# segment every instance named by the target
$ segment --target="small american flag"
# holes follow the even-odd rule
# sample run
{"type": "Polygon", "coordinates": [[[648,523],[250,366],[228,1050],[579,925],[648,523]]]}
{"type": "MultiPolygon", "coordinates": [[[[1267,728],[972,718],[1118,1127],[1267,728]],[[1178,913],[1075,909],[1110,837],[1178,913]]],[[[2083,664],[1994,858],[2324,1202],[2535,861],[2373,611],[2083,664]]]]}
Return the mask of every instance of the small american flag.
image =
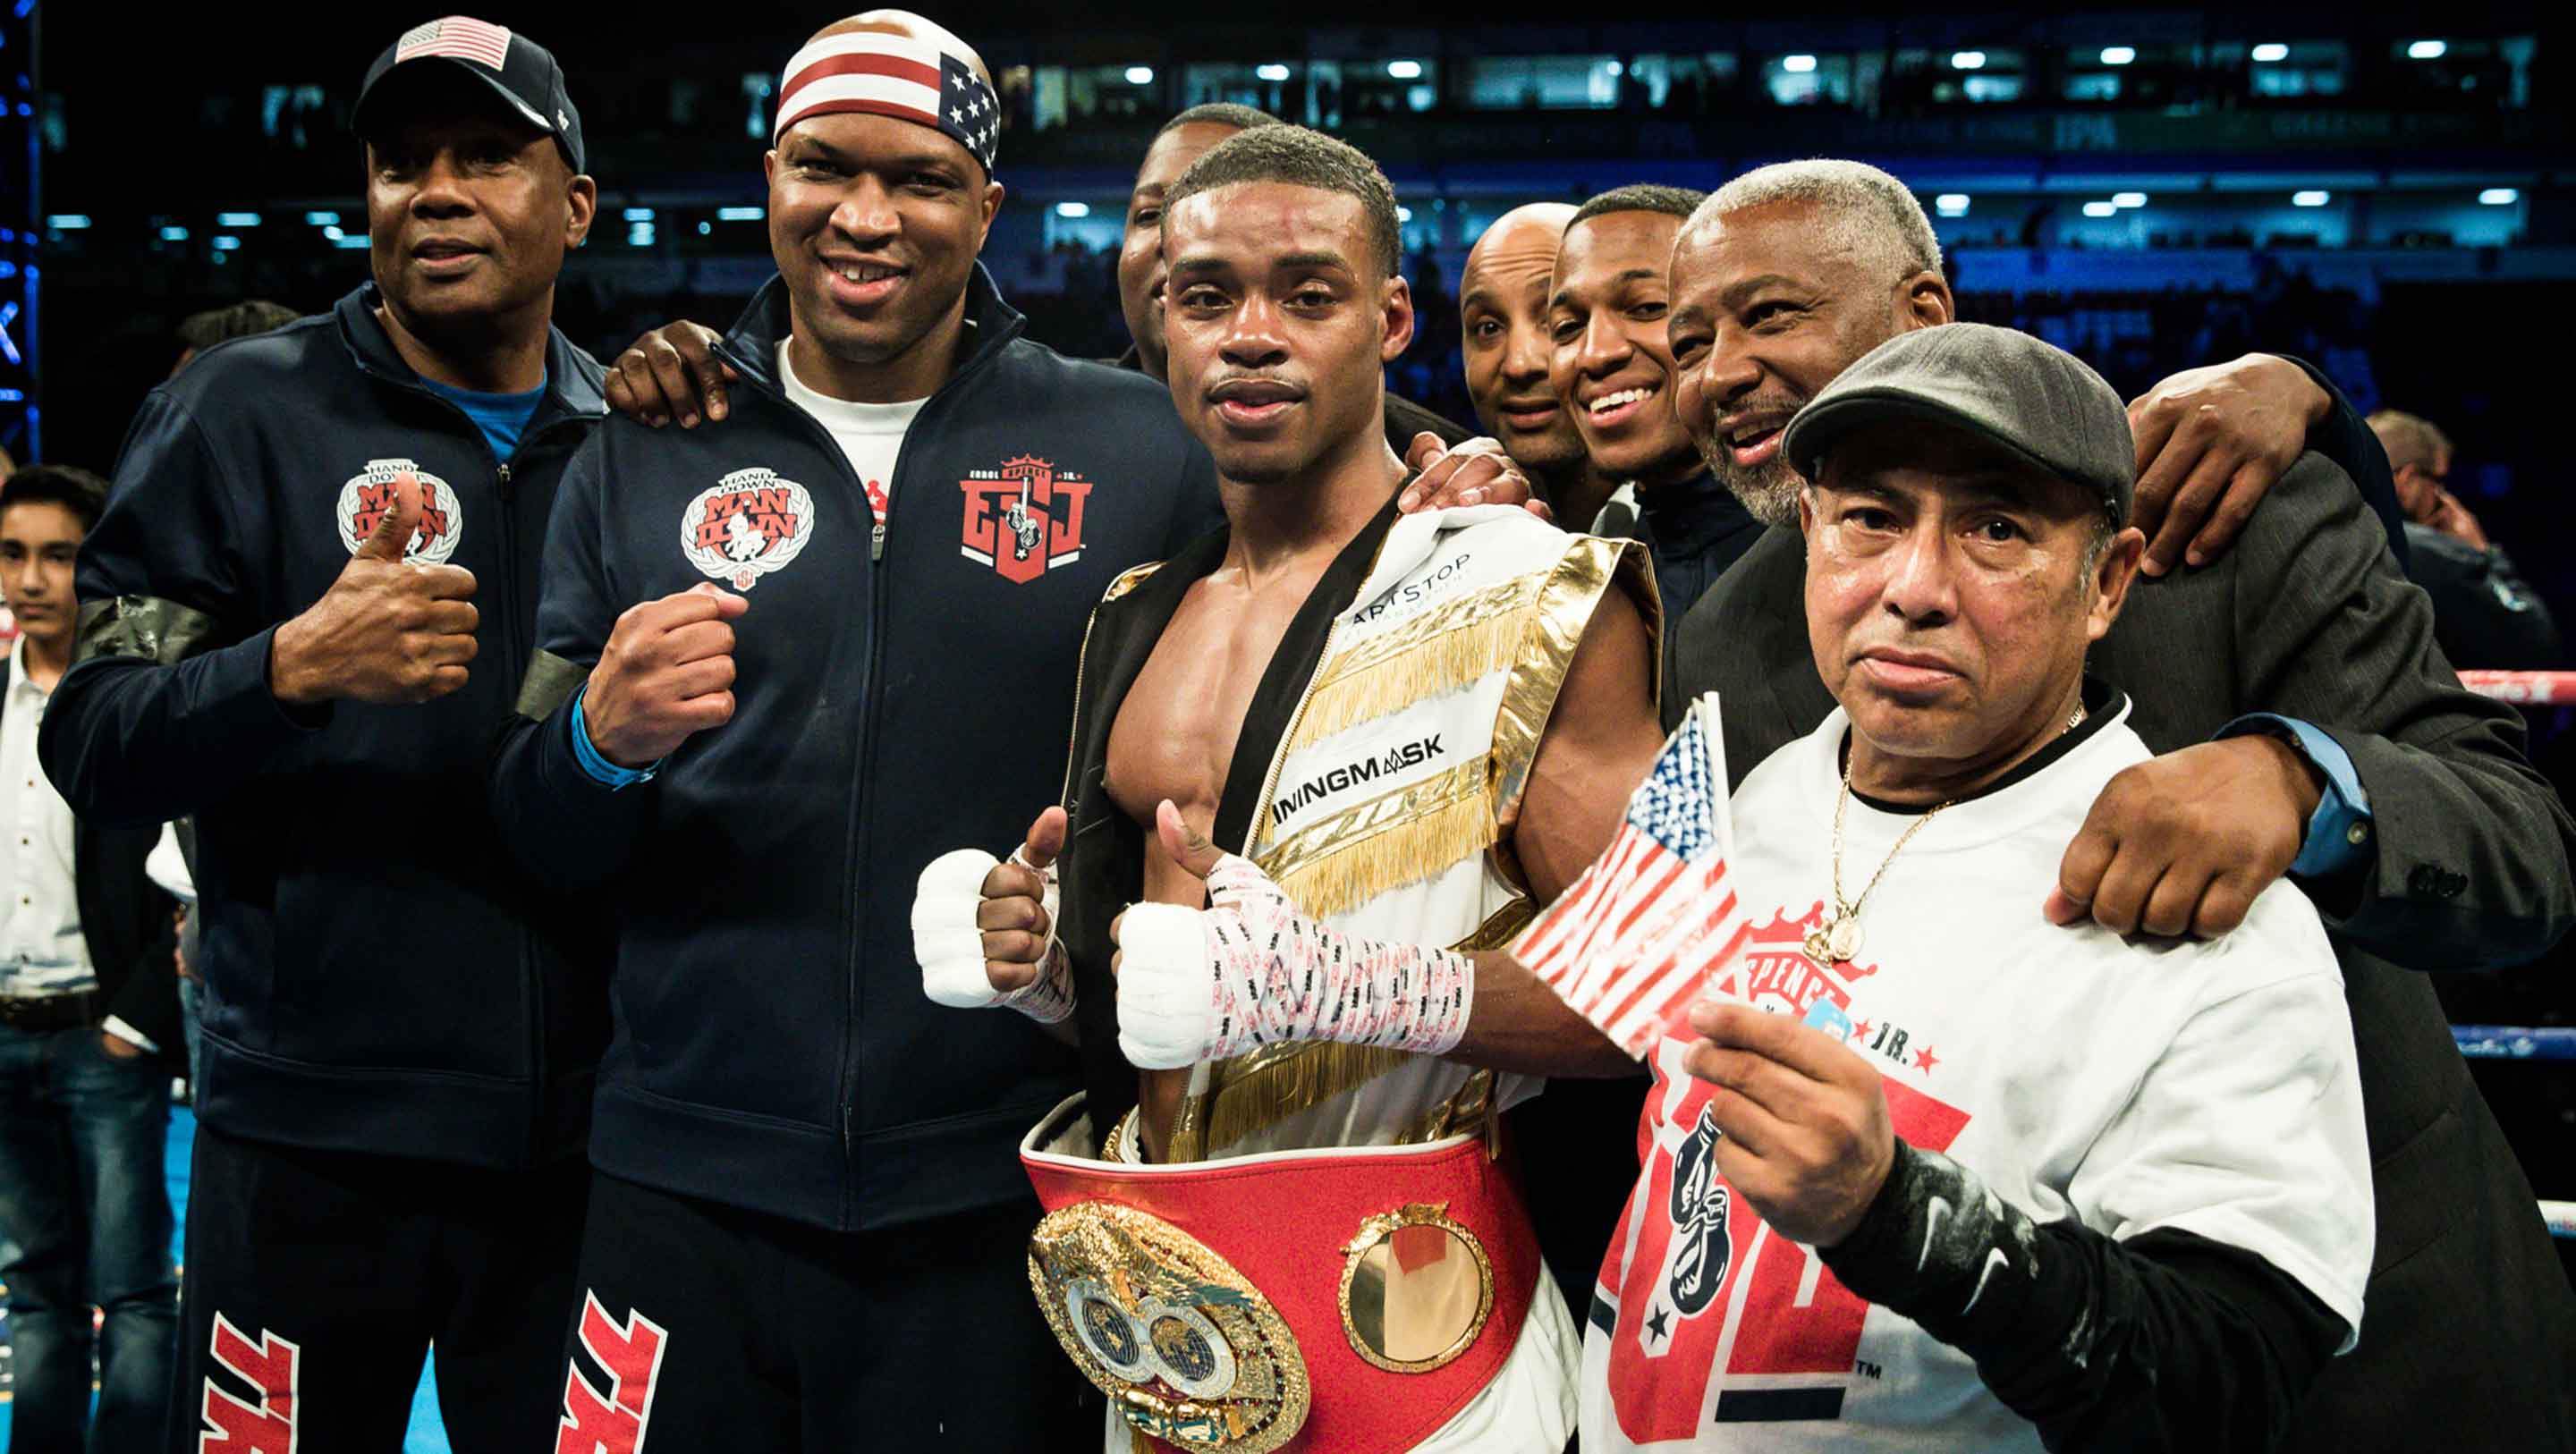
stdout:
{"type": "Polygon", "coordinates": [[[497,71],[503,69],[512,33],[508,29],[466,16],[451,16],[424,23],[403,34],[397,42],[395,59],[397,64],[424,57],[443,56],[476,61],[497,71]]]}
{"type": "Polygon", "coordinates": [[[1710,693],[1693,703],[1642,785],[1633,793],[1625,820],[1606,851],[1516,942],[1512,954],[1630,1055],[1642,1057],[1718,971],[1740,951],[1749,929],[1726,871],[1733,844],[1717,698],[1710,693]]]}

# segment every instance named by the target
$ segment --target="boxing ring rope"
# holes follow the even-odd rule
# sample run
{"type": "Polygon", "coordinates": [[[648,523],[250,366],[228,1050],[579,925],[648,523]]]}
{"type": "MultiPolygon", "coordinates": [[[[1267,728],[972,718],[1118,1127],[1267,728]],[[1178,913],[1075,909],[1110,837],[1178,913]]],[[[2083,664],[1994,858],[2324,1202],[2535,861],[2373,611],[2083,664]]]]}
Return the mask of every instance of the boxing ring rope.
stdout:
{"type": "Polygon", "coordinates": [[[2462,683],[2470,689],[2500,700],[2526,705],[2545,706],[2576,705],[2576,671],[2531,671],[2467,670],[2459,673],[2462,683]]]}

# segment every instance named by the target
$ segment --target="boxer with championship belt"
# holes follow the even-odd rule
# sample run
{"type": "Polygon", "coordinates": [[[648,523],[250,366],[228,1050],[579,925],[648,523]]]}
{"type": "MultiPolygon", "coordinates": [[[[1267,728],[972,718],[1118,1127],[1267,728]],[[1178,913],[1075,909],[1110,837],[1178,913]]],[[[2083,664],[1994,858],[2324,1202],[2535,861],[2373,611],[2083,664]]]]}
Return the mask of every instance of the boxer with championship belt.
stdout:
{"type": "Polygon", "coordinates": [[[1173,187],[1166,215],[1168,382],[1183,420],[1216,457],[1228,526],[1109,587],[1084,649],[1065,807],[1041,814],[1015,864],[963,849],[926,870],[914,918],[928,994],[946,1004],[1000,1004],[1081,1032],[1088,1084],[1022,1143],[1047,1216],[1030,1243],[1030,1281],[1069,1355],[1112,1399],[1110,1449],[1558,1452],[1571,1430],[1573,1323],[1539,1259],[1493,1119],[1547,1073],[1626,1074],[1629,1060],[1542,987],[1481,985],[1459,947],[1495,945],[1600,852],[1656,746],[1652,585],[1636,547],[1559,534],[1510,509],[1397,511],[1405,474],[1379,429],[1383,366],[1411,337],[1412,299],[1396,268],[1394,193],[1366,156],[1313,132],[1286,126],[1250,130],[1208,151],[1173,187]],[[1404,946],[1354,959],[1345,931],[1404,946]],[[1211,1012],[1211,934],[1228,1011],[1211,1012]]]}

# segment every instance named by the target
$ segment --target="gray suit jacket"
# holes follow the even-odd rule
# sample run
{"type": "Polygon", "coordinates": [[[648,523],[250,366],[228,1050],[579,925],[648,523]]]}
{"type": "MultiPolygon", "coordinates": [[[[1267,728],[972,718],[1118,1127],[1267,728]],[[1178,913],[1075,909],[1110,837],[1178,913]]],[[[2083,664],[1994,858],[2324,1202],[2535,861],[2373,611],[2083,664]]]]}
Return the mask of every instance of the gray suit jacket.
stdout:
{"type": "MultiPolygon", "coordinates": [[[[2523,755],[2524,727],[2512,709],[2466,691],[2434,642],[2431,604],[2388,556],[2386,534],[2341,468],[2311,452],[2279,482],[2228,555],[2206,567],[2139,584],[2087,668],[2131,693],[2131,727],[2158,753],[2204,741],[2237,715],[2274,711],[2326,729],[2351,755],[2375,815],[2376,866],[2351,902],[2317,904],[2337,944],[2357,1043],[2374,1172],[2378,1236],[2359,1345],[2318,1379],[2291,1442],[2298,1449],[2576,1450],[2576,1308],[2525,1179],[2457,1052],[2429,981],[2405,969],[2485,969],[2533,959],[2576,924],[2576,822],[2523,755]]],[[[1699,692],[1721,692],[1728,767],[1737,780],[1771,752],[1814,729],[1836,705],[1816,674],[1803,619],[1804,545],[1793,531],[1772,531],[1682,621],[1671,716],[1699,692]]]]}

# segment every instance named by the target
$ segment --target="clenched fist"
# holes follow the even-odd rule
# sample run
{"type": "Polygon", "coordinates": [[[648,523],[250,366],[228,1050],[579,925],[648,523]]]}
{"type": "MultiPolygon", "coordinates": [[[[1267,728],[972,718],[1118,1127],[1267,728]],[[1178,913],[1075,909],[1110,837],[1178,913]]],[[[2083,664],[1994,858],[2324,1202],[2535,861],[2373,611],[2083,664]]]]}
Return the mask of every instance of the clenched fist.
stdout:
{"type": "Polygon", "coordinates": [[[403,558],[422,520],[423,486],[407,471],[392,480],[393,500],[328,591],[313,606],[278,627],[272,639],[268,674],[272,693],[282,704],[311,705],[341,698],[388,704],[423,703],[463,687],[477,649],[478,611],[469,601],[477,586],[472,572],[454,565],[409,565],[403,558]]]}
{"type": "Polygon", "coordinates": [[[747,610],[747,599],[704,582],[692,589],[631,607],[619,617],[585,688],[581,712],[593,747],[611,763],[641,769],[666,757],[691,735],[729,722],[735,707],[734,627],[729,623],[747,610]]]}

